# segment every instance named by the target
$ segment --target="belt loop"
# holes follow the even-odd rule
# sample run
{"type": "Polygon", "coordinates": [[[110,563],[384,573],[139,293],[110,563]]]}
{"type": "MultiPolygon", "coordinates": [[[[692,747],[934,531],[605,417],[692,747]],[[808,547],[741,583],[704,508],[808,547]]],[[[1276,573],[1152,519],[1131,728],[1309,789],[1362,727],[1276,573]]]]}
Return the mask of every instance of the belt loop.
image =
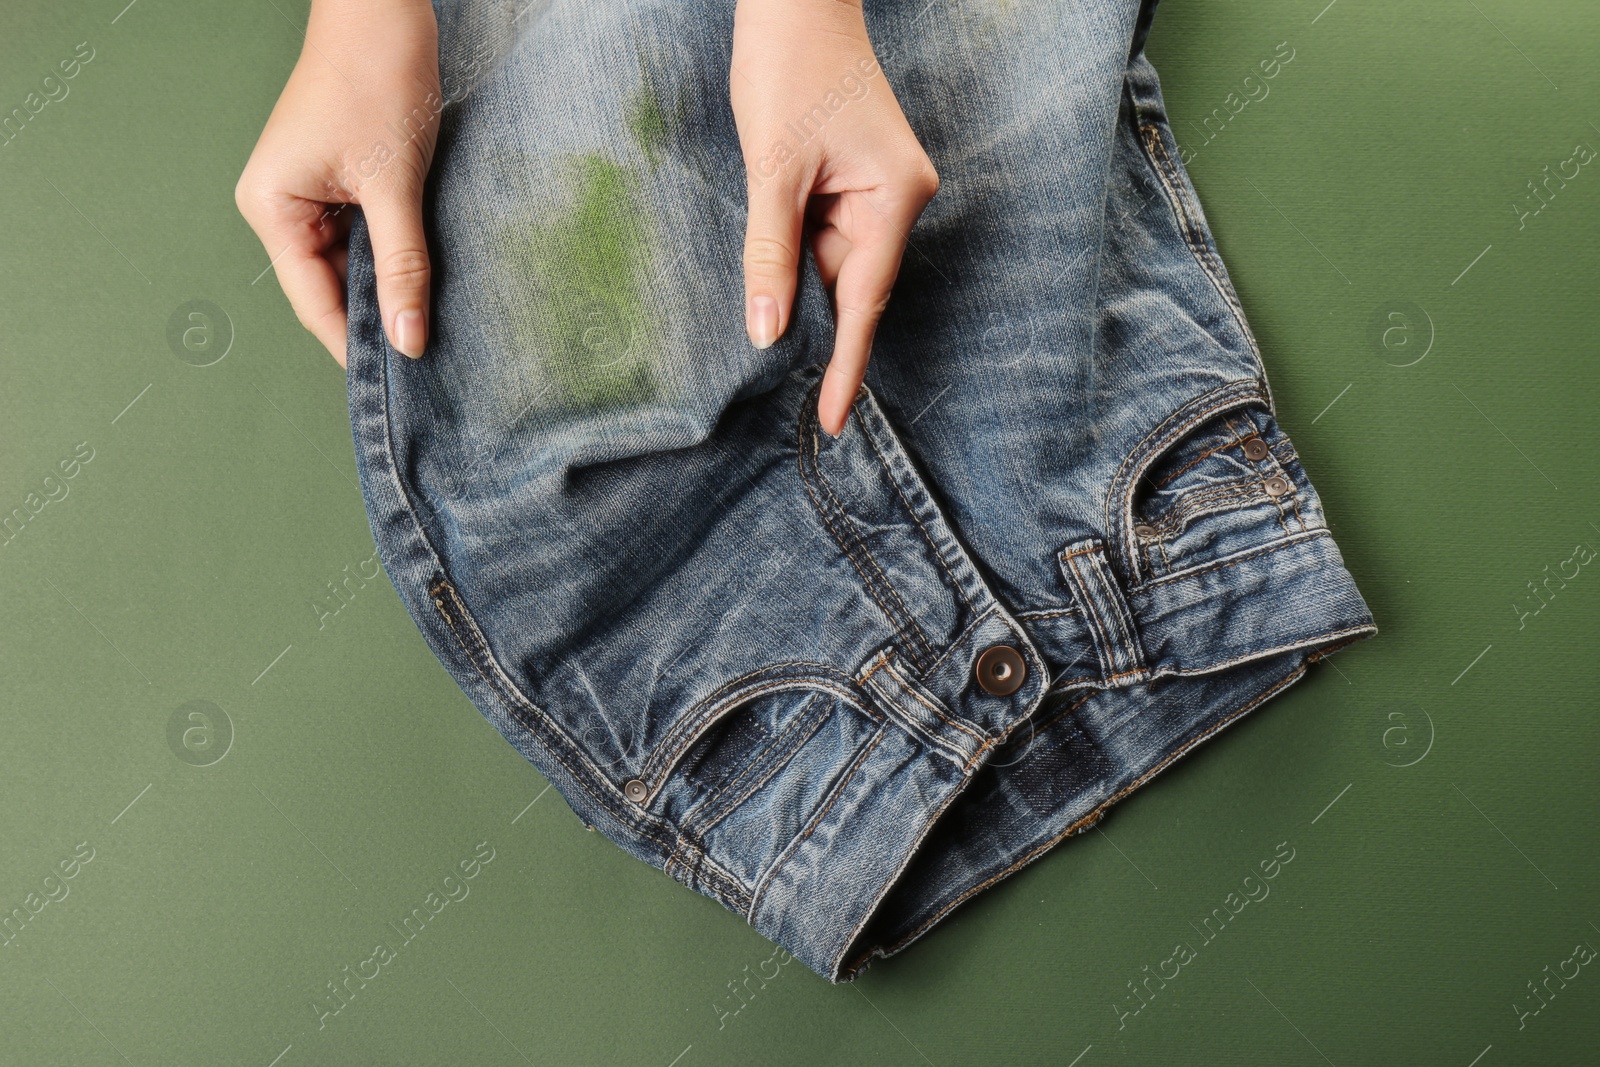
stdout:
{"type": "Polygon", "coordinates": [[[1113,687],[1145,681],[1149,678],[1134,618],[1107,560],[1104,542],[1098,538],[1090,538],[1068,545],[1057,555],[1062,574],[1087,622],[1101,667],[1103,682],[1113,687]]]}

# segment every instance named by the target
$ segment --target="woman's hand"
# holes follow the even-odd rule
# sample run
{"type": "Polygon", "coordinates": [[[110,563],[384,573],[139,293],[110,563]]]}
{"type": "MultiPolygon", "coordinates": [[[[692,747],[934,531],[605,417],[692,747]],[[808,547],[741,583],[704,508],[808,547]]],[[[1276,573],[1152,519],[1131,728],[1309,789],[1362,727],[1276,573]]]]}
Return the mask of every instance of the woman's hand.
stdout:
{"type": "Polygon", "coordinates": [[[889,297],[913,225],[938,188],[938,176],[910,127],[876,61],[867,33],[860,0],[737,0],[731,70],[731,101],[746,166],[749,211],[744,256],[747,332],[758,349],[771,345],[789,326],[805,232],[809,230],[813,255],[835,305],[836,341],[819,397],[819,420],[828,434],[839,434],[866,369],[875,330],[889,297]]]}
{"type": "Polygon", "coordinates": [[[422,355],[427,336],[430,270],[421,212],[422,190],[434,150],[441,108],[436,22],[429,0],[313,0],[303,51],[236,186],[237,207],[262,241],[297,317],[344,366],[347,324],[344,285],[350,214],[343,205],[360,204],[368,224],[377,272],[378,298],[386,334],[395,348],[414,358],[422,355]]]}

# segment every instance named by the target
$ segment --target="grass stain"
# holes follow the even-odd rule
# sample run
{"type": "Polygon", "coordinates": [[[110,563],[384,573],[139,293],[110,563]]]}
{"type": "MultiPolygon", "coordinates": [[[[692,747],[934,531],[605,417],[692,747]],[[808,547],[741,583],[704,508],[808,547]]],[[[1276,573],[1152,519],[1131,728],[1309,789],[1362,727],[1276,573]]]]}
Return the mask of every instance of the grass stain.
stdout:
{"type": "Polygon", "coordinates": [[[659,333],[642,300],[642,273],[652,251],[632,172],[598,154],[576,157],[577,202],[569,212],[530,231],[518,231],[508,236],[508,264],[516,275],[528,279],[536,300],[530,311],[531,336],[522,338],[575,409],[593,411],[640,403],[655,396],[658,388],[653,362],[660,349],[659,333]]]}
{"type": "Polygon", "coordinates": [[[632,95],[626,108],[626,124],[636,143],[654,167],[659,161],[660,151],[666,146],[668,131],[667,119],[649,77],[632,95]]]}

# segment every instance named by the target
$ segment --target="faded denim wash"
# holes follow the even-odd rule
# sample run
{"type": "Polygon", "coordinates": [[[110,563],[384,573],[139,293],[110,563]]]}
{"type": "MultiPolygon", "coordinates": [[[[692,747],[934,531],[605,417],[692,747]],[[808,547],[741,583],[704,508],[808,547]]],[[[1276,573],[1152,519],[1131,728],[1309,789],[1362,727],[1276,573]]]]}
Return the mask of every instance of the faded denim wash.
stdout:
{"type": "Polygon", "coordinates": [[[1078,832],[1189,749],[1298,680],[1311,662],[1375,630],[1292,442],[1277,422],[1260,355],[1179,156],[1143,44],[1154,4],[1125,0],[865,0],[881,70],[841,73],[839,95],[796,103],[796,138],[890,83],[943,182],[915,231],[862,388],[838,439],[819,430],[814,404],[833,336],[828,301],[808,256],[789,332],[764,352],[745,338],[741,262],[746,178],[727,94],[733,0],[438,2],[446,108],[425,207],[436,277],[428,354],[412,362],[385,343],[365,226],[351,232],[348,396],[362,489],[383,564],[425,638],[483,715],[557,788],[578,816],[631,854],[728,908],[834,983],[913,942],[960,904],[1078,832]],[[974,676],[979,655],[998,645],[1018,653],[1022,685],[998,696],[974,676]]]}

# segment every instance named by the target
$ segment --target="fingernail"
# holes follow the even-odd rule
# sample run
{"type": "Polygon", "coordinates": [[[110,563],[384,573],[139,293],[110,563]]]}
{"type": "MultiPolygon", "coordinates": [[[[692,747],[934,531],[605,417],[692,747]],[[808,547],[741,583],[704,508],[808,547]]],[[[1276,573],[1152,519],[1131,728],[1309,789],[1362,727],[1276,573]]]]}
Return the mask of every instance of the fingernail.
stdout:
{"type": "Polygon", "coordinates": [[[826,417],[822,416],[819,407],[819,425],[828,436],[832,438],[837,438],[844,427],[840,426],[838,430],[830,429],[828,424],[834,420],[830,417],[826,417]]]}
{"type": "Polygon", "coordinates": [[[413,309],[400,311],[395,320],[395,347],[410,358],[416,359],[422,356],[426,341],[424,319],[421,311],[413,309]]]}
{"type": "Polygon", "coordinates": [[[778,328],[778,306],[776,300],[769,296],[756,296],[750,302],[747,314],[747,323],[752,341],[756,348],[764,350],[772,345],[776,339],[778,328]]]}

